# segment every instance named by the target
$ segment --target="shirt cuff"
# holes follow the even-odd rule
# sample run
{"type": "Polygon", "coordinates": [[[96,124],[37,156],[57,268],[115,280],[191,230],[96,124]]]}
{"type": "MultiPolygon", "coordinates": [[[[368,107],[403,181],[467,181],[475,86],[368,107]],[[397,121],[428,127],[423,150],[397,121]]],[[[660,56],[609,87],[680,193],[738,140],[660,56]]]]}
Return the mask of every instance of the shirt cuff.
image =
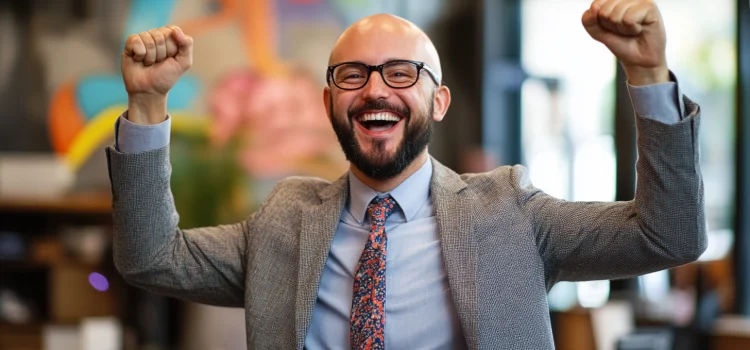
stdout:
{"type": "Polygon", "coordinates": [[[115,143],[114,147],[118,152],[127,153],[136,153],[149,151],[166,147],[170,141],[171,119],[168,114],[165,121],[154,125],[143,125],[132,123],[127,119],[128,111],[125,111],[117,120],[115,124],[115,143]]]}
{"type": "Polygon", "coordinates": [[[671,82],[642,86],[634,86],[627,84],[632,103],[635,111],[638,116],[655,120],[667,124],[674,124],[684,119],[685,104],[676,77],[670,72],[671,82]]]}

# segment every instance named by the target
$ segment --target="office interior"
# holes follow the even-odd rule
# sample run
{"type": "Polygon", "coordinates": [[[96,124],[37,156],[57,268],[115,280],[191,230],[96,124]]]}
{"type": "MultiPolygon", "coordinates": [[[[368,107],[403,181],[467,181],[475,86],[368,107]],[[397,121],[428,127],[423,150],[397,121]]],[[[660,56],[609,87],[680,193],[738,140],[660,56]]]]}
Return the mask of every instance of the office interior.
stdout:
{"type": "MultiPolygon", "coordinates": [[[[453,100],[445,120],[437,124],[428,150],[437,160],[460,173],[483,172],[503,165],[522,164],[528,167],[535,186],[556,197],[572,201],[628,201],[635,192],[636,132],[624,71],[606,47],[590,38],[579,21],[591,0],[0,0],[0,349],[245,349],[244,310],[196,304],[150,293],[126,284],[113,265],[111,195],[104,148],[113,144],[115,119],[128,107],[119,67],[126,35],[173,22],[195,38],[195,64],[170,95],[172,188],[183,228],[238,222],[258,207],[277,181],[292,174],[336,179],[349,169],[324,111],[321,97],[329,51],[341,31],[362,16],[386,12],[408,19],[425,30],[439,50],[445,82],[450,87],[453,100]]],[[[750,67],[750,2],[745,0],[657,0],[667,31],[667,59],[683,93],[702,106],[701,163],[705,192],[708,248],[696,263],[625,280],[557,283],[547,295],[556,347],[561,350],[688,349],[750,349],[750,187],[743,181],[750,178],[750,67]]]]}

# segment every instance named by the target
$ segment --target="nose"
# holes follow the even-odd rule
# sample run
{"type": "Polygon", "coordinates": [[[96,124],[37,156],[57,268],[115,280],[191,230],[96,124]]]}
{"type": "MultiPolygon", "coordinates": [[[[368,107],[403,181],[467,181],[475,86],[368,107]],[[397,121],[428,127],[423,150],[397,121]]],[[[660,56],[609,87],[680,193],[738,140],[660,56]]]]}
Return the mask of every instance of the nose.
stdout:
{"type": "Polygon", "coordinates": [[[387,86],[383,80],[381,74],[377,71],[372,71],[368,82],[363,88],[363,98],[367,100],[371,100],[384,99],[388,97],[390,93],[390,87],[387,86]]]}

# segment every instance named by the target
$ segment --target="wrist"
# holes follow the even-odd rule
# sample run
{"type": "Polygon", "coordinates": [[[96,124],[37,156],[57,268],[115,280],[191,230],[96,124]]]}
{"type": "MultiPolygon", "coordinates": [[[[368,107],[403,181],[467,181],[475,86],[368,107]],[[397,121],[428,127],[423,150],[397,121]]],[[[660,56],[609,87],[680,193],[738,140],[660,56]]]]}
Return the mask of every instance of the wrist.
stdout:
{"type": "Polygon", "coordinates": [[[629,84],[633,86],[643,86],[671,82],[669,68],[665,65],[655,67],[623,66],[629,84]]]}
{"type": "Polygon", "coordinates": [[[132,123],[144,125],[153,125],[161,123],[166,120],[167,114],[167,95],[139,94],[130,94],[128,101],[128,114],[127,119],[132,123]]]}

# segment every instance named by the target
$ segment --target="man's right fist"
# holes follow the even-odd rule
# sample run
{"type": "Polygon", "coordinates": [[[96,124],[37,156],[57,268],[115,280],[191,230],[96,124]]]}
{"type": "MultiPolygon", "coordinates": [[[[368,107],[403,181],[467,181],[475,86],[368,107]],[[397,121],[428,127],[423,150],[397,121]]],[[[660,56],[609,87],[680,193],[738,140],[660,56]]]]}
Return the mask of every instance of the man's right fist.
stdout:
{"type": "Polygon", "coordinates": [[[131,98],[146,95],[156,97],[165,97],[169,91],[184,73],[190,68],[192,61],[193,38],[184,34],[180,28],[174,25],[170,25],[138,34],[131,35],[127,38],[122,58],[122,74],[126,89],[131,98]]]}

